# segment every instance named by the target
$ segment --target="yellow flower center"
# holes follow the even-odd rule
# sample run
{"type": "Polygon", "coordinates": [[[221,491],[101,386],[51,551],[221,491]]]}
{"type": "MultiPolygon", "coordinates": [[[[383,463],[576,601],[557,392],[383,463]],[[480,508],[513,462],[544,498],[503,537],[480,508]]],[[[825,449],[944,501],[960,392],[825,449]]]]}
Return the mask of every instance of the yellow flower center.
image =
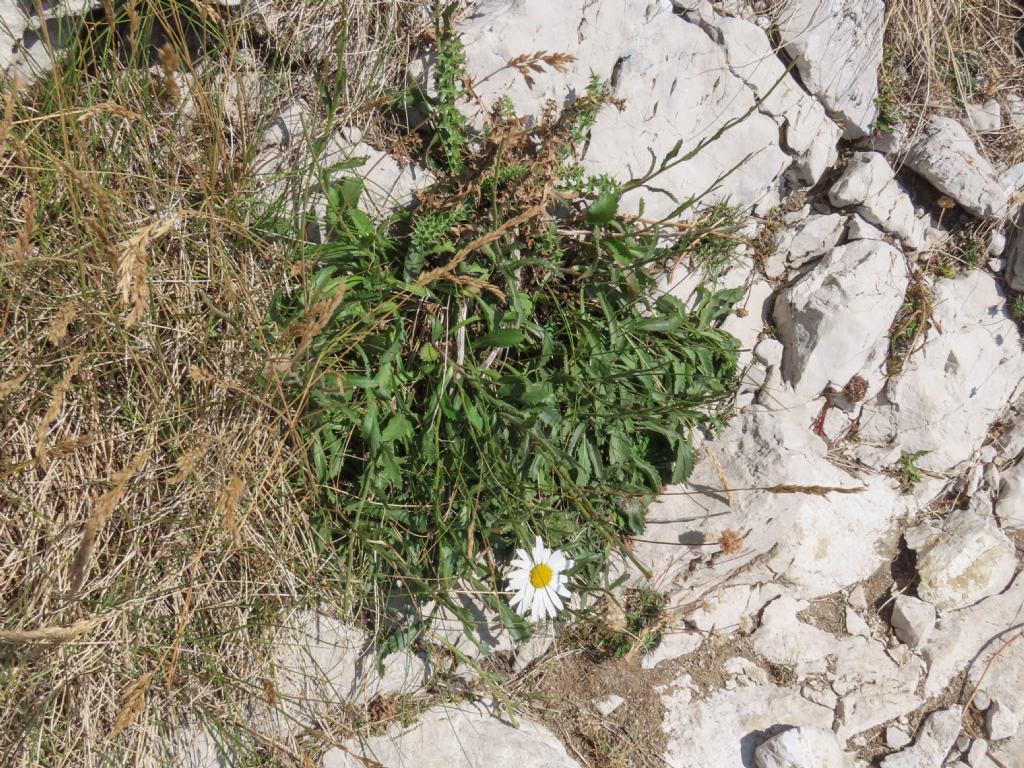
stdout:
{"type": "Polygon", "coordinates": [[[533,587],[537,589],[541,589],[547,587],[552,581],[554,574],[552,568],[546,564],[535,564],[530,572],[530,581],[533,587]]]}

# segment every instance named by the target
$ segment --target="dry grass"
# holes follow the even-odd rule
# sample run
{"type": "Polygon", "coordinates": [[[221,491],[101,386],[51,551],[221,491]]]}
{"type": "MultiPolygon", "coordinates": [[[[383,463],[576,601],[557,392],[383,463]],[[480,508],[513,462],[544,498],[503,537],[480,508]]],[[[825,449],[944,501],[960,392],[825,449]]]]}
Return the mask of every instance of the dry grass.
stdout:
{"type": "MultiPolygon", "coordinates": [[[[1015,0],[895,0],[887,6],[885,49],[885,62],[881,73],[882,107],[895,117],[907,120],[912,131],[926,115],[938,113],[960,118],[965,115],[965,106],[995,98],[1002,105],[1005,120],[1008,96],[1024,97],[1024,59],[1020,48],[1024,27],[1024,7],[1015,0]]],[[[1024,138],[1021,129],[1008,126],[1002,130],[982,135],[984,147],[993,158],[1012,164],[1024,157],[1024,138]]]]}
{"type": "MultiPolygon", "coordinates": [[[[0,765],[9,766],[158,765],[159,742],[187,719],[243,733],[248,702],[266,696],[260,678],[271,678],[267,641],[280,608],[330,597],[336,577],[319,563],[300,471],[302,449],[289,439],[295,415],[275,387],[260,382],[271,350],[262,332],[267,302],[286,276],[275,248],[252,227],[253,155],[262,127],[286,101],[317,92],[308,68],[267,63],[245,44],[244,27],[207,12],[216,54],[200,57],[180,26],[189,8],[159,5],[163,30],[155,70],[106,59],[96,66],[73,54],[51,79],[20,90],[11,81],[0,83],[0,421],[0,702],[0,765]]],[[[309,14],[320,14],[312,61],[321,61],[342,27],[348,31],[341,53],[361,63],[340,100],[350,118],[361,116],[400,70],[409,36],[408,14],[418,3],[397,1],[315,6],[284,4],[277,30],[297,52],[309,14]]],[[[146,51],[147,18],[134,13],[126,26],[137,32],[126,49],[146,51]]],[[[272,765],[266,745],[255,746],[252,764],[272,765]]]]}

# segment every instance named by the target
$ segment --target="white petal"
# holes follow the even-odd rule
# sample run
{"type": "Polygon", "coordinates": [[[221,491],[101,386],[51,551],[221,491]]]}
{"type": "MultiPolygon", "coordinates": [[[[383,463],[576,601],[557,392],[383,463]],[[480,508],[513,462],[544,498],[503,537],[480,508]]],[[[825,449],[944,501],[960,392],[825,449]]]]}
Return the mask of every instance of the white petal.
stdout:
{"type": "Polygon", "coordinates": [[[528,576],[518,576],[508,581],[508,588],[513,591],[520,591],[524,589],[529,582],[528,576]]]}
{"type": "Polygon", "coordinates": [[[550,553],[547,563],[557,574],[565,570],[566,564],[565,566],[566,559],[563,553],[559,550],[555,550],[550,553]]]}
{"type": "Polygon", "coordinates": [[[540,537],[538,535],[536,538],[534,547],[532,553],[532,559],[534,563],[542,563],[546,561],[546,557],[547,551],[540,537]]]}
{"type": "Polygon", "coordinates": [[[566,587],[564,584],[560,584],[557,590],[559,595],[566,598],[571,598],[572,594],[566,587]]]}
{"type": "Polygon", "coordinates": [[[551,589],[546,590],[546,595],[554,610],[553,616],[564,609],[564,607],[556,592],[551,589]]]}
{"type": "Polygon", "coordinates": [[[539,595],[537,595],[532,605],[531,612],[531,621],[543,620],[543,605],[539,595]]]}

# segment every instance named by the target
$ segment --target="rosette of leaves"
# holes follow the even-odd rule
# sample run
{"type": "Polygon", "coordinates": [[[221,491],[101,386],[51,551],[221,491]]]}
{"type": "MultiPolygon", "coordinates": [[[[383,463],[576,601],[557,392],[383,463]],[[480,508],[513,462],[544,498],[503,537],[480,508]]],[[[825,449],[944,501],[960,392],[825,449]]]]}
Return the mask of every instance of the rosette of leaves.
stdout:
{"type": "Polygon", "coordinates": [[[693,468],[693,432],[716,427],[730,400],[737,374],[737,341],[720,327],[740,291],[702,292],[691,307],[659,289],[656,276],[700,247],[722,248],[723,237],[700,226],[666,227],[618,214],[622,188],[607,183],[565,186],[569,151],[595,104],[583,99],[560,115],[550,112],[532,127],[496,111],[483,134],[462,148],[463,163],[422,196],[418,209],[375,222],[358,208],[362,182],[354,176],[329,186],[328,241],[297,250],[307,279],[299,288],[281,292],[270,311],[271,331],[298,344],[284,384],[304,413],[299,428],[317,490],[315,512],[320,538],[353,598],[374,597],[374,605],[413,605],[412,618],[394,636],[409,641],[427,622],[421,606],[443,607],[475,625],[458,595],[468,589],[492,606],[520,638],[529,630],[505,605],[502,572],[514,547],[537,536],[575,558],[572,588],[585,594],[602,590],[607,556],[644,528],[646,505],[664,484],[685,479],[693,468]]]}

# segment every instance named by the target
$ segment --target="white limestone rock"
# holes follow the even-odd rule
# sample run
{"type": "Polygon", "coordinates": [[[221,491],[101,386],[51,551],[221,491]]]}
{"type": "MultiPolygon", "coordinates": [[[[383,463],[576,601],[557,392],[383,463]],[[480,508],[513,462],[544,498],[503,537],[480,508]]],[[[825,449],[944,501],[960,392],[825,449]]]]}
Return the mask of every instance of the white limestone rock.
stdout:
{"type": "Polygon", "coordinates": [[[991,741],[997,741],[1010,738],[1016,735],[1020,726],[1018,714],[998,700],[994,700],[986,714],[985,721],[985,731],[991,741]]]}
{"type": "Polygon", "coordinates": [[[885,741],[887,746],[891,749],[898,750],[910,744],[912,740],[909,734],[902,729],[896,726],[887,726],[885,733],[885,741]]]}
{"type": "Polygon", "coordinates": [[[857,210],[866,220],[898,238],[909,248],[920,249],[925,245],[928,226],[927,217],[918,216],[912,201],[900,182],[895,179],[895,172],[883,155],[875,152],[858,152],[852,156],[842,175],[829,191],[830,202],[838,206],[857,206],[857,210]]]}
{"type": "Polygon", "coordinates": [[[980,104],[967,104],[966,109],[967,116],[966,120],[967,126],[979,133],[998,131],[1003,125],[1001,109],[998,100],[990,99],[980,104]]]}
{"type": "Polygon", "coordinates": [[[650,150],[660,161],[682,140],[680,158],[725,128],[725,133],[698,155],[663,172],[651,186],[671,191],[676,200],[655,189],[636,189],[623,200],[622,209],[636,211],[643,199],[647,216],[661,217],[671,212],[686,198],[707,194],[705,202],[726,198],[736,205],[766,211],[776,205],[788,177],[813,185],[834,162],[839,131],[815,99],[806,95],[774,54],[765,31],[743,19],[722,16],[701,3],[692,3],[681,13],[667,12],[663,5],[642,0],[570,0],[553,13],[549,0],[482,0],[458,27],[464,44],[467,71],[480,81],[475,87],[485,106],[507,96],[519,114],[537,117],[549,100],[562,105],[583,93],[591,73],[612,84],[614,96],[623,100],[623,109],[604,109],[598,115],[583,164],[588,174],[606,173],[623,180],[644,174],[650,166],[650,150]],[[537,50],[570,52],[576,57],[561,72],[550,69],[532,74],[533,88],[515,71],[498,71],[514,56],[537,50]]]}
{"type": "Polygon", "coordinates": [[[999,494],[996,504],[995,511],[1001,527],[1006,530],[1019,530],[1024,529],[1024,463],[1020,463],[1003,472],[1000,479],[999,494]]]}
{"type": "Polygon", "coordinates": [[[343,702],[359,705],[378,695],[414,691],[425,681],[426,667],[422,659],[408,652],[394,653],[385,660],[383,674],[377,672],[375,652],[367,635],[361,630],[337,619],[310,611],[295,614],[274,640],[273,653],[279,705],[287,719],[309,722],[343,702]]]}
{"type": "Polygon", "coordinates": [[[986,740],[978,738],[973,741],[970,747],[967,758],[967,762],[970,768],[986,768],[990,765],[994,765],[991,761],[987,759],[988,744],[986,740]]]}
{"type": "MultiPolygon", "coordinates": [[[[664,14],[658,21],[645,24],[619,49],[623,56],[613,95],[625,100],[625,109],[602,109],[595,122],[583,167],[590,174],[606,173],[624,180],[642,175],[650,167],[651,151],[660,161],[682,140],[680,158],[695,150],[702,142],[709,142],[701,152],[661,174],[651,185],[671,191],[679,202],[698,195],[706,203],[727,198],[733,205],[767,211],[779,202],[782,178],[793,161],[779,144],[779,125],[773,117],[756,109],[756,97],[750,86],[730,69],[725,50],[697,24],[673,14],[664,14]]],[[[662,217],[674,211],[678,202],[656,190],[636,189],[623,198],[624,210],[636,210],[643,199],[647,216],[662,217]]],[[[551,14],[548,0],[537,0],[545,18],[551,14]]],[[[621,37],[620,29],[609,32],[621,37]]]]}
{"type": "Polygon", "coordinates": [[[958,704],[948,709],[935,711],[929,715],[913,746],[885,758],[881,764],[881,768],[941,768],[960,731],[962,708],[958,704]]]}
{"type": "Polygon", "coordinates": [[[861,372],[874,358],[903,300],[909,280],[903,255],[890,245],[881,241],[861,240],[836,248],[805,275],[777,297],[774,314],[779,336],[785,347],[783,376],[797,394],[808,398],[816,396],[827,386],[841,390],[852,376],[861,372]]]}
{"type": "Polygon", "coordinates": [[[568,755],[558,738],[543,725],[518,717],[518,728],[484,703],[461,703],[456,705],[439,705],[422,713],[411,727],[391,729],[387,734],[367,738],[331,749],[322,758],[321,768],[364,768],[368,765],[382,765],[388,768],[523,768],[530,765],[539,768],[579,768],[579,764],[568,755]]]}
{"type": "Polygon", "coordinates": [[[754,752],[754,762],[757,768],[848,768],[849,760],[835,734],[829,729],[809,727],[796,727],[782,732],[762,744],[754,752]]]}
{"type": "Polygon", "coordinates": [[[1009,94],[1005,96],[1005,101],[1007,108],[1007,116],[1009,123],[1019,128],[1024,128],[1024,98],[1013,94],[1009,94]]]}
{"type": "Polygon", "coordinates": [[[804,219],[798,226],[781,230],[775,239],[776,252],[783,255],[788,265],[795,268],[825,254],[837,245],[845,228],[846,218],[838,213],[825,215],[813,214],[804,219]]]}
{"type": "Polygon", "coordinates": [[[1008,195],[999,182],[994,168],[978,151],[973,141],[961,124],[950,118],[934,116],[929,119],[910,146],[904,158],[905,165],[926,179],[940,191],[951,197],[970,213],[978,217],[993,218],[1000,216],[1007,207],[1008,195]]]}
{"type": "Polygon", "coordinates": [[[878,112],[876,101],[878,92],[877,71],[882,59],[882,39],[884,8],[882,0],[785,0],[779,13],[778,31],[786,51],[795,61],[803,82],[822,102],[826,109],[841,126],[847,138],[856,139],[869,134],[878,112]]]}
{"type": "Polygon", "coordinates": [[[897,638],[911,648],[915,649],[921,647],[927,640],[935,626],[936,616],[936,609],[932,604],[907,595],[899,594],[894,600],[892,616],[892,624],[897,638]]]}
{"type": "Polygon", "coordinates": [[[696,699],[688,675],[683,675],[662,698],[666,711],[662,726],[668,737],[666,752],[663,756],[664,764],[684,768],[731,768],[754,765],[754,754],[758,746],[776,733],[781,724],[827,729],[831,727],[833,712],[826,707],[808,701],[795,690],[767,683],[714,692],[706,699],[696,699]]]}
{"type": "Polygon", "coordinates": [[[761,625],[751,637],[753,647],[760,656],[772,663],[793,668],[798,681],[810,674],[821,674],[827,670],[826,659],[836,651],[837,637],[800,620],[796,617],[798,612],[809,607],[809,603],[784,595],[766,606],[763,612],[761,625]]]}
{"type": "Polygon", "coordinates": [[[1024,161],[1009,167],[999,175],[999,183],[1006,193],[1012,199],[1016,193],[1024,192],[1024,161]]]}
{"type": "Polygon", "coordinates": [[[54,64],[52,54],[59,55],[76,43],[86,14],[102,6],[98,0],[59,0],[42,3],[44,15],[40,16],[35,3],[16,0],[0,0],[0,73],[16,69],[25,81],[32,82],[51,70],[54,64]],[[42,25],[46,24],[46,35],[53,47],[52,51],[48,48],[42,32],[42,25]]]}
{"type": "Polygon", "coordinates": [[[783,135],[785,146],[797,158],[792,171],[798,181],[808,186],[815,185],[838,158],[837,143],[843,132],[826,114],[820,102],[806,93],[789,73],[776,55],[771,42],[764,30],[748,20],[716,13],[707,2],[692,3],[686,17],[698,24],[723,47],[731,71],[749,86],[759,101],[758,110],[773,117],[784,130],[783,135]]]}
{"type": "Polygon", "coordinates": [[[847,230],[847,238],[850,240],[882,240],[884,237],[882,231],[870,223],[859,214],[855,214],[849,217],[849,224],[847,230]]]}
{"type": "Polygon", "coordinates": [[[809,603],[782,596],[764,608],[761,627],[751,636],[752,643],[759,656],[772,663],[792,668],[798,681],[810,675],[824,675],[838,699],[836,710],[837,736],[844,740],[915,709],[921,702],[915,692],[922,673],[921,663],[911,657],[899,664],[887,654],[883,645],[867,636],[838,637],[797,619],[797,612],[807,607],[809,603]]]}
{"type": "Polygon", "coordinates": [[[1014,544],[996,525],[993,519],[967,510],[959,510],[951,514],[939,532],[931,532],[921,541],[907,534],[908,545],[917,552],[918,595],[941,612],[970,606],[985,598],[999,593],[1012,580],[1016,567],[1016,554],[1014,544]]]}
{"type": "Polygon", "coordinates": [[[669,661],[679,658],[695,651],[702,645],[705,639],[705,635],[698,631],[690,631],[684,626],[670,626],[666,630],[659,645],[641,658],[641,665],[642,669],[653,669],[665,661],[669,661]]]}
{"type": "MultiPolygon", "coordinates": [[[[633,555],[658,576],[660,588],[672,596],[674,604],[698,603],[742,567],[746,583],[785,583],[806,600],[834,592],[868,578],[882,562],[884,549],[895,544],[894,521],[907,512],[906,502],[899,496],[891,479],[877,476],[853,477],[829,462],[825,443],[806,427],[815,416],[812,411],[769,411],[755,405],[733,419],[719,437],[702,447],[715,458],[699,460],[689,482],[669,489],[649,507],[646,532],[634,545],[633,555]],[[732,494],[731,503],[722,487],[720,471],[733,487],[762,488],[780,485],[811,485],[864,488],[864,492],[827,495],[785,494],[756,491],[732,494]],[[690,564],[701,556],[701,549],[678,545],[687,541],[715,541],[726,528],[743,533],[743,546],[737,554],[714,556],[692,569],[690,564]]],[[[639,571],[631,567],[635,584],[643,580],[639,571]]]]}
{"type": "Polygon", "coordinates": [[[956,278],[936,281],[931,301],[934,323],[922,347],[909,357],[898,376],[890,378],[883,393],[865,405],[859,434],[864,444],[881,445],[891,444],[908,453],[928,451],[917,460],[918,467],[937,472],[947,471],[970,457],[984,443],[989,426],[1015,397],[1024,373],[1024,357],[1016,324],[1008,315],[1006,301],[994,276],[978,269],[956,278]]]}
{"type": "Polygon", "coordinates": [[[596,710],[604,717],[608,717],[621,707],[625,703],[625,699],[617,695],[613,694],[601,699],[597,699],[592,702],[596,710]]]}
{"type": "MultiPolygon", "coordinates": [[[[929,667],[924,690],[925,696],[930,697],[940,694],[953,678],[970,664],[973,674],[980,674],[988,658],[1007,640],[1015,634],[1024,614],[1024,574],[1021,574],[1004,592],[985,599],[973,606],[941,615],[934,631],[921,651],[929,667]]],[[[986,677],[986,686],[993,700],[997,698],[991,690],[995,678],[986,677]]],[[[1018,686],[1016,695],[1022,695],[1018,686]]]]}
{"type": "Polygon", "coordinates": [[[840,697],[836,712],[836,731],[839,738],[845,740],[916,709],[922,704],[922,698],[916,692],[923,673],[923,664],[911,655],[896,661],[881,642],[868,638],[854,636],[840,638],[835,650],[835,662],[827,677],[832,688],[840,697]]]}
{"type": "Polygon", "coordinates": [[[829,190],[829,200],[834,206],[842,207],[859,205],[867,199],[877,196],[895,177],[895,172],[884,156],[876,152],[856,152],[851,157],[840,177],[829,190]]]}
{"type": "Polygon", "coordinates": [[[998,231],[993,231],[990,236],[987,252],[990,256],[997,258],[1001,256],[1005,250],[1006,244],[1006,236],[1002,233],[998,231]]]}

